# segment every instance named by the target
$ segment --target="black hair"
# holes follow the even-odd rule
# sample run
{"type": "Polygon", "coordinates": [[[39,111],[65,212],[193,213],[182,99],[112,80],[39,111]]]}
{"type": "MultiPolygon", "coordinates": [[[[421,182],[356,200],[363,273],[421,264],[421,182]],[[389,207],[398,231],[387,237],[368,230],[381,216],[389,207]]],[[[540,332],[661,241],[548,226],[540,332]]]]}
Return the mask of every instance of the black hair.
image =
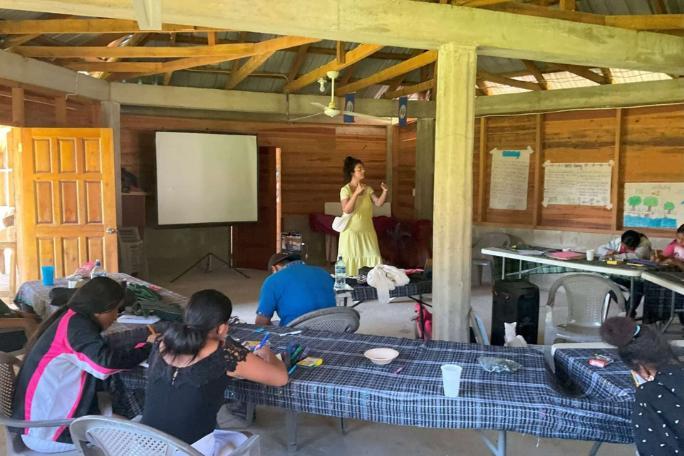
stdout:
{"type": "Polygon", "coordinates": [[[163,346],[161,352],[163,356],[168,354],[174,357],[180,355],[192,355],[193,360],[207,342],[209,332],[213,330],[222,324],[227,324],[232,312],[232,303],[226,295],[214,289],[208,289],[193,293],[185,310],[183,322],[170,325],[162,336],[163,346]]]}
{"type": "Polygon", "coordinates": [[[351,156],[347,156],[344,161],[343,167],[343,171],[345,182],[351,181],[352,176],[354,172],[356,165],[360,164],[363,165],[363,163],[361,160],[351,156]]]}
{"type": "Polygon", "coordinates": [[[50,315],[38,328],[26,344],[26,353],[30,352],[36,342],[42,335],[53,323],[64,315],[69,309],[75,312],[88,317],[95,321],[95,314],[105,313],[117,308],[122,304],[126,295],[126,289],[113,279],[106,277],[96,277],[86,282],[82,287],[78,289],[68,301],[61,307],[50,315]]]}
{"type": "Polygon", "coordinates": [[[679,226],[676,232],[679,234],[684,234],[684,224],[683,224],[679,226]]]}
{"type": "Polygon", "coordinates": [[[606,319],[600,329],[601,336],[604,341],[617,347],[620,358],[632,369],[638,371],[643,365],[657,370],[677,362],[671,347],[667,340],[663,337],[661,333],[646,325],[640,325],[630,318],[624,317],[614,317],[606,319]]]}
{"type": "Polygon", "coordinates": [[[634,230],[627,230],[622,234],[621,238],[621,242],[626,246],[632,249],[635,249],[640,245],[641,239],[644,235],[634,230]]]}
{"type": "Polygon", "coordinates": [[[297,261],[301,260],[301,256],[297,253],[293,252],[280,252],[271,256],[269,260],[267,268],[269,272],[271,271],[274,266],[279,265],[284,265],[289,263],[293,261],[297,261]]]}

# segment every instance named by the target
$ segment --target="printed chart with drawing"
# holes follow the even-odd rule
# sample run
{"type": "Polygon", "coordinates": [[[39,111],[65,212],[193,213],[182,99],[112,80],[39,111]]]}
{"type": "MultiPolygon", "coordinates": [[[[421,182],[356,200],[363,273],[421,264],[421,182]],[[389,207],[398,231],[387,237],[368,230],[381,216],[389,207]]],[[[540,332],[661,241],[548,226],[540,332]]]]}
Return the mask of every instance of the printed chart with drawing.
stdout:
{"type": "Polygon", "coordinates": [[[624,206],[623,225],[627,227],[638,227],[674,229],[684,223],[684,183],[626,183],[624,191],[624,206]]]}

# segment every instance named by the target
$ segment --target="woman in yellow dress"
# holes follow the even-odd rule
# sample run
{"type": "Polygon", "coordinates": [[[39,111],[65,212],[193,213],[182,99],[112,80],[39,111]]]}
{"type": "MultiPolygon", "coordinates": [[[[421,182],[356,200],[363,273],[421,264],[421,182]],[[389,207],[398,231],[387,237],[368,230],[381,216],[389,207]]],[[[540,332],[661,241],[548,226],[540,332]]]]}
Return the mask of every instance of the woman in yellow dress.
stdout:
{"type": "Polygon", "coordinates": [[[381,263],[381,259],[377,237],[372,221],[373,205],[382,206],[386,199],[388,188],[385,183],[381,183],[382,192],[379,197],[375,195],[371,187],[363,183],[365,176],[365,169],[362,161],[353,157],[349,156],[345,159],[343,168],[345,179],[348,183],[340,190],[340,198],[343,212],[352,215],[345,229],[340,234],[338,253],[342,258],[345,264],[347,274],[352,276],[357,275],[360,268],[365,266],[373,267],[381,263]]]}

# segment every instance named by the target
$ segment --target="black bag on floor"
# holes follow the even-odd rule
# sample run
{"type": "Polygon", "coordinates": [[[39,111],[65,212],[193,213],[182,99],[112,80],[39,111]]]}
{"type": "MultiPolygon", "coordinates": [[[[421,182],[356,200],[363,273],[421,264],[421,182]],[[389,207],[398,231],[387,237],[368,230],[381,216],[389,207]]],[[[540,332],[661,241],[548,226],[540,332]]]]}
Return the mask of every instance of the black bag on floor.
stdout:
{"type": "Polygon", "coordinates": [[[516,332],[524,337],[528,344],[537,344],[539,313],[539,288],[528,280],[518,280],[496,280],[493,287],[493,297],[491,339],[491,345],[504,345],[504,322],[510,323],[517,322],[516,332]]]}

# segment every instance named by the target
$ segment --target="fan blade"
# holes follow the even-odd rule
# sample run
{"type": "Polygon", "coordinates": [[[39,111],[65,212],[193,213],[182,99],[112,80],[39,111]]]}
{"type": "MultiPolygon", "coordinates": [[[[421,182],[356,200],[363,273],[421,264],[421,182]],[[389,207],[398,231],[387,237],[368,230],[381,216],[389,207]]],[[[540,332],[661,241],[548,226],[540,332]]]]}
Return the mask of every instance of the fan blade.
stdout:
{"type": "Polygon", "coordinates": [[[329,106],[316,102],[311,102],[311,105],[318,107],[322,109],[325,109],[329,106]]]}
{"type": "Polygon", "coordinates": [[[391,122],[384,118],[378,117],[373,115],[365,114],[360,113],[351,111],[343,111],[344,115],[371,119],[375,120],[389,124],[391,124],[391,122]]]}
{"type": "Polygon", "coordinates": [[[293,119],[289,119],[290,122],[294,122],[310,118],[321,115],[325,114],[321,112],[322,113],[317,113],[305,116],[300,117],[293,119]]]}

